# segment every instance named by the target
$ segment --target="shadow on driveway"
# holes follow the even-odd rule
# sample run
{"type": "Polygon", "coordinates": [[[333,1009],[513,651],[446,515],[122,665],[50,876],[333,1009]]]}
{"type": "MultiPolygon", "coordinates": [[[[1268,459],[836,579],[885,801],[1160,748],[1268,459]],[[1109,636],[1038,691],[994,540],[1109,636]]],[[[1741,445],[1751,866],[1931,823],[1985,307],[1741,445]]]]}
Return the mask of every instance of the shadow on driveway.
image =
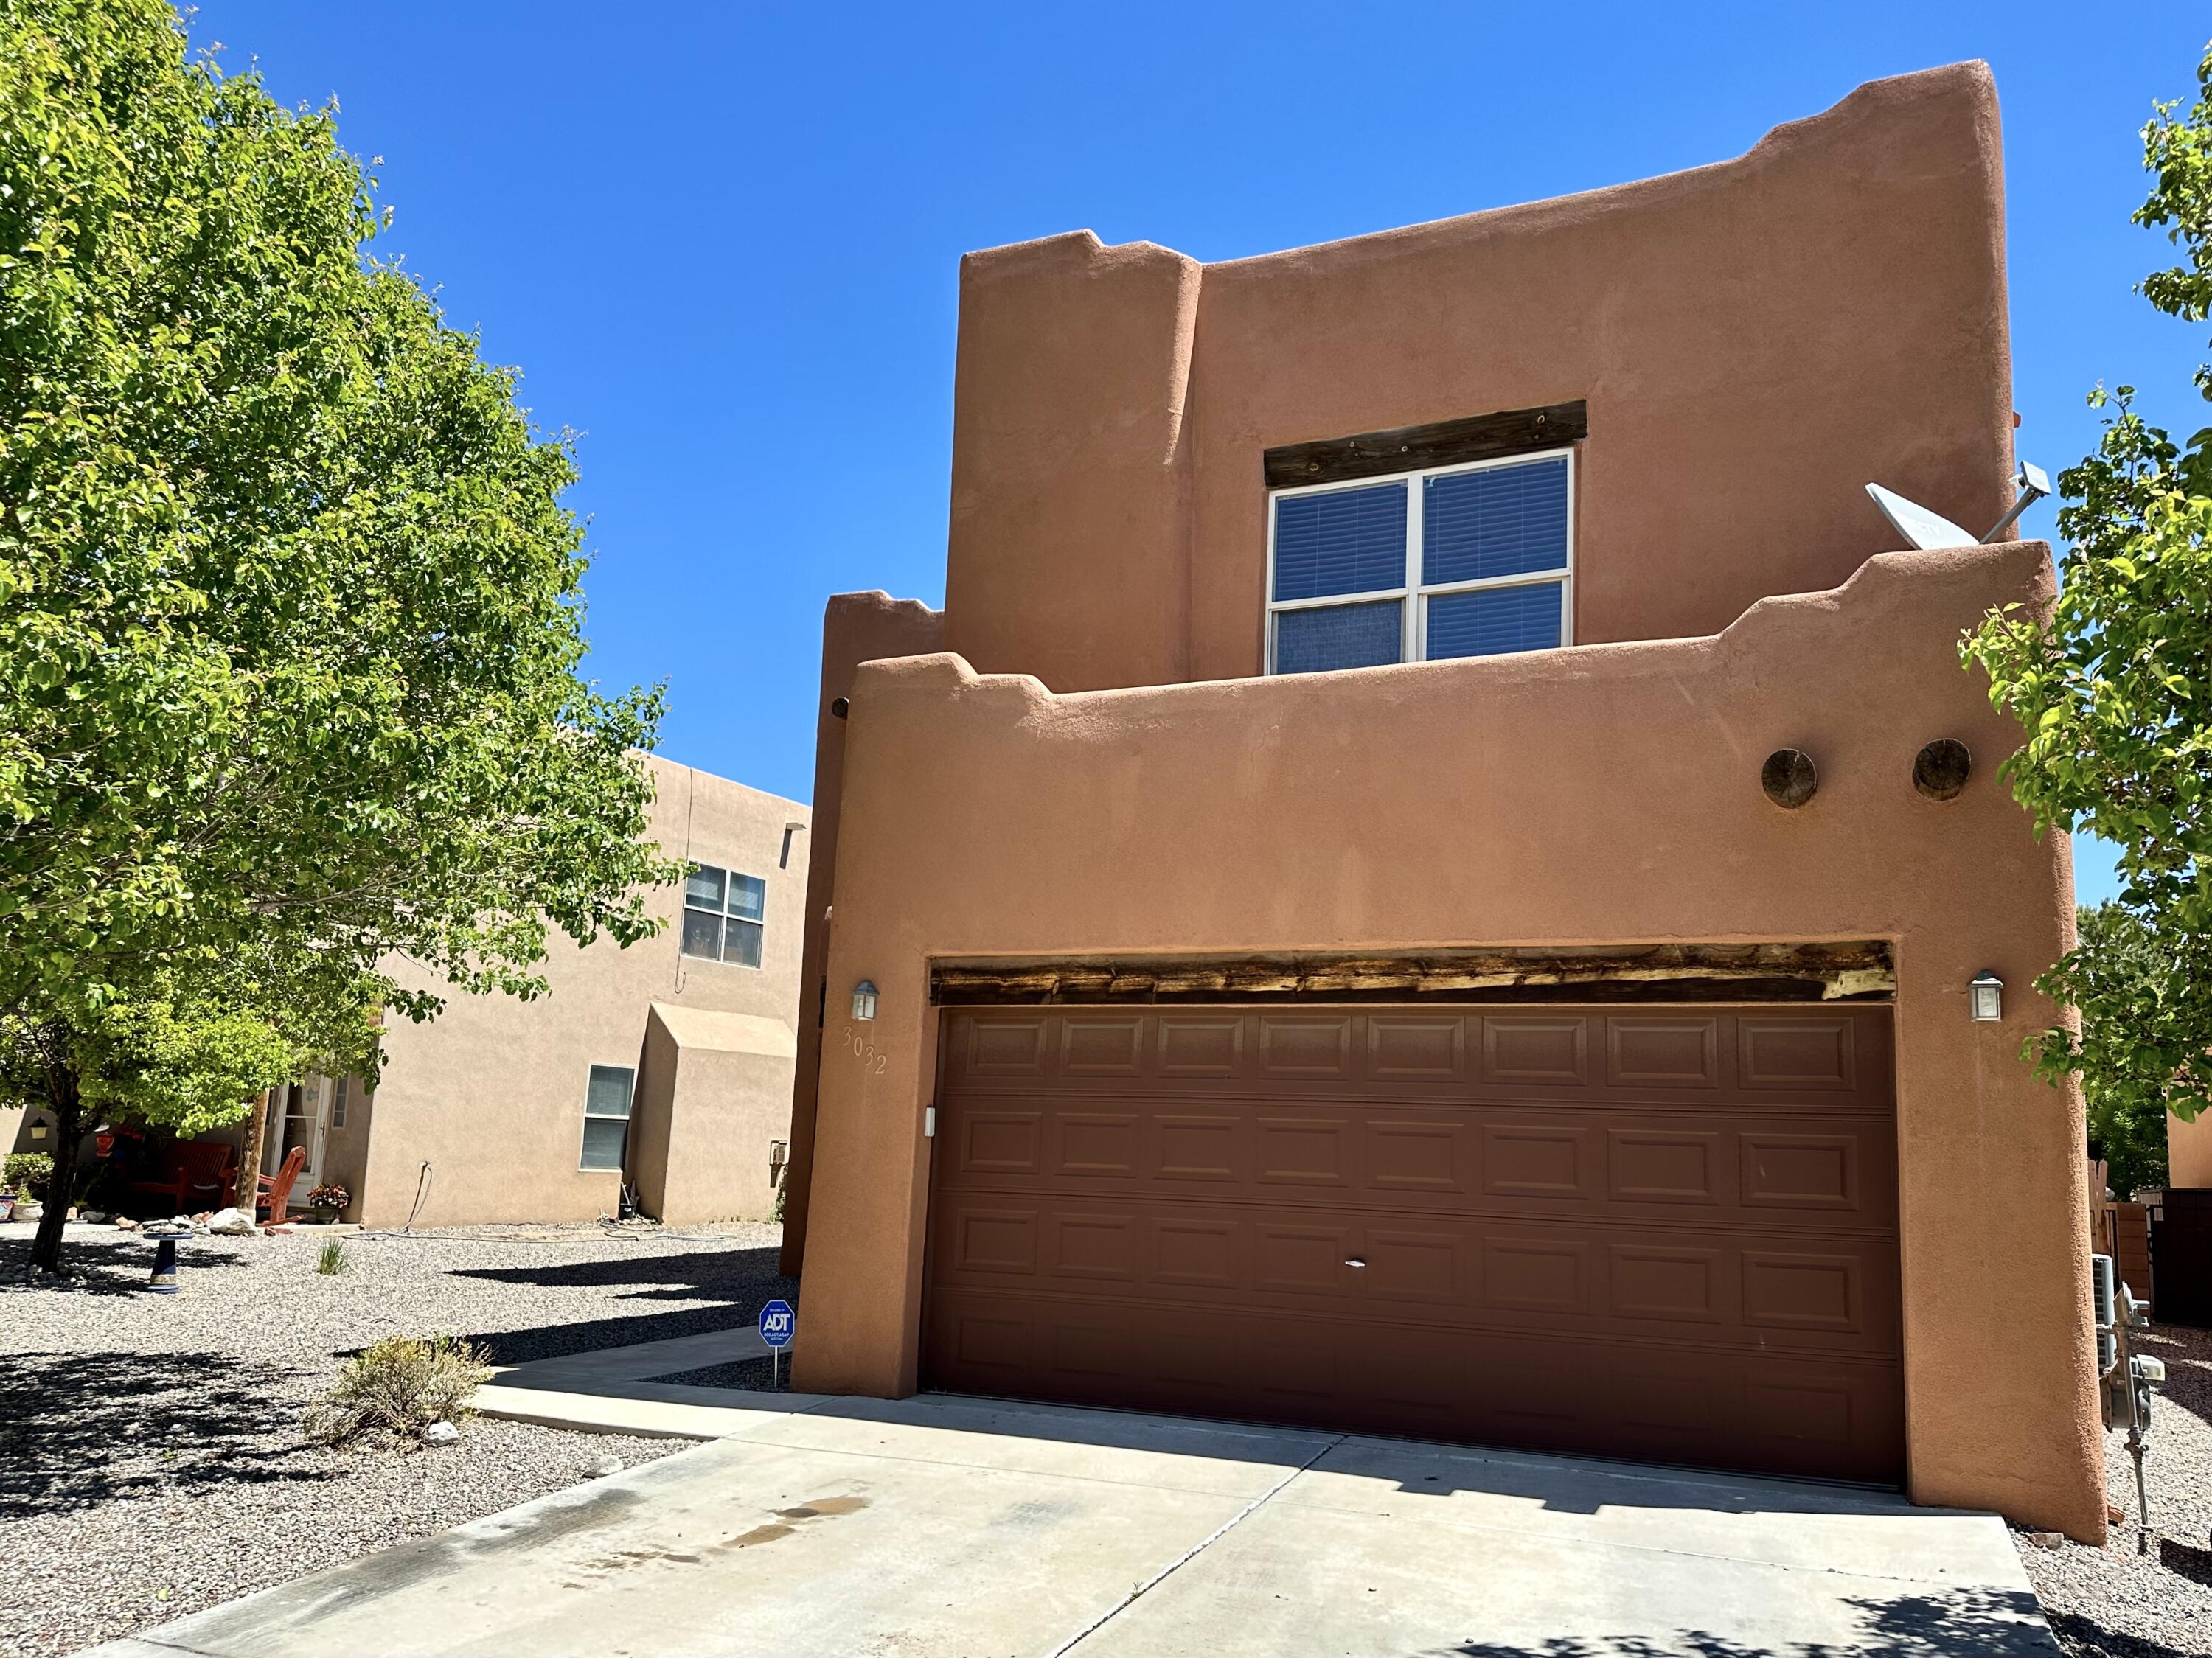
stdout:
{"type": "MultiPolygon", "coordinates": [[[[2039,1610],[2032,1593],[1963,1588],[1955,1591],[1906,1595],[1889,1600],[1845,1600],[1868,1614],[1864,1637],[1843,1645],[1827,1643],[1750,1645],[1707,1631],[1688,1631],[1664,1638],[1559,1637],[1533,1646],[1474,1643],[1446,1649],[1455,1658],[1678,1658],[1687,1653],[1700,1658],[1961,1658],[1961,1655],[2045,1654],[2055,1651],[2032,1625],[2039,1610]]],[[[2166,1658],[2172,1650],[2160,1645],[2140,1648],[2141,1658],[2166,1658]]]]}

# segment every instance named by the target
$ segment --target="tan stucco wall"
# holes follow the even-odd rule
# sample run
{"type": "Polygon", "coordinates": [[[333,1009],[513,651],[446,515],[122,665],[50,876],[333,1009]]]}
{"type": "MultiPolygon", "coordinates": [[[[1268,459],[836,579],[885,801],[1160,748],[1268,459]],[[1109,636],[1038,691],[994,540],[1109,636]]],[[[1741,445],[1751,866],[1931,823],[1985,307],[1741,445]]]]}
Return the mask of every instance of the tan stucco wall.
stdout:
{"type": "Polygon", "coordinates": [[[2092,1404],[2079,1096],[2037,1083],[2018,1057],[2022,1039],[2057,1016],[2027,986],[2071,942],[2071,867],[2063,836],[2038,841],[1995,772],[2018,735],[1956,660],[1958,634],[1996,604],[2047,604],[2053,583],[2046,548],[2036,544],[1874,559],[1842,590],[1759,602],[1719,636],[1314,675],[1054,696],[1026,677],[978,677],[950,654],[864,665],[851,692],[828,975],[834,987],[866,975],[881,987],[880,1017],[866,1032],[886,1067],[841,1060],[848,1023],[833,1011],[820,1085],[805,1331],[793,1378],[805,1389],[899,1395],[915,1387],[935,1031],[926,989],[932,956],[1099,956],[1650,942],[1885,938],[1893,942],[1910,1489],[1917,1500],[1987,1508],[2087,1539],[2104,1533],[2100,1448],[2092,1404]],[[1939,805],[1911,786],[1915,750],[1938,736],[1966,741],[1978,765],[1963,796],[1939,805]],[[1758,784],[1763,757],[1786,744],[1816,756],[1820,793],[1794,813],[1771,805],[1758,784]],[[2002,1023],[1969,1021],[1966,983],[1988,968],[2008,984],[2002,1023]]]}
{"type": "Polygon", "coordinates": [[[794,1078],[790,1116],[792,1163],[787,1178],[781,1271],[794,1277],[801,1271],[807,1231],[816,1098],[822,1040],[821,1011],[826,1006],[827,920],[831,904],[846,720],[833,713],[833,703],[849,694],[858,665],[864,661],[933,653],[942,647],[942,613],[910,600],[896,600],[880,592],[834,596],[825,609],[814,786],[816,856],[809,866],[794,1078]]]}
{"type": "MultiPolygon", "coordinates": [[[[658,790],[651,831],[668,853],[758,876],[769,883],[763,967],[758,969],[683,957],[680,951],[681,887],[656,892],[653,907],[672,924],[657,937],[623,950],[605,938],[580,950],[556,933],[545,971],[552,993],[533,1002],[448,993],[447,1011],[428,1025],[389,1018],[359,1208],[363,1224],[381,1227],[405,1222],[415,1198],[420,1163],[433,1163],[432,1188],[417,1224],[586,1219],[617,1208],[621,1175],[579,1169],[585,1095],[592,1064],[640,1066],[650,1005],[654,1001],[794,1021],[810,837],[805,829],[793,834],[787,865],[779,867],[787,822],[810,823],[808,807],[650,756],[658,790]]],[[[726,1145],[702,1152],[730,1174],[732,1213],[739,1212],[741,1183],[768,1149],[726,1145]]],[[[775,1138],[784,1137],[789,1072],[771,1091],[781,1100],[775,1138]]]]}
{"type": "Polygon", "coordinates": [[[2169,1162],[2167,1188],[2212,1188],[2212,1114],[2203,1114],[2186,1123],[2169,1114],[2165,1121],[2169,1162]]]}
{"type": "Polygon", "coordinates": [[[1590,426],[1578,460],[1575,639],[1585,642],[1698,635],[1720,629],[1762,595],[1827,588],[1896,540],[1860,489],[1876,479],[1977,530],[2009,504],[2010,388],[1998,109],[1987,67],[1975,63],[1868,84],[1827,113],[1778,128],[1741,159],[1659,179],[1244,260],[1206,265],[1147,242],[1105,247],[1088,231],[971,254],[963,263],[944,644],[985,671],[1030,672],[1060,691],[1256,674],[1261,665],[1266,496],[1260,456],[1268,446],[1583,398],[1590,426]]]}
{"type": "Polygon", "coordinates": [[[629,1161],[643,1209],[670,1224],[683,1225],[733,1219],[762,1220],[774,1214],[776,1195],[771,1157],[773,1142],[788,1141],[795,1039],[785,1019],[655,1003],[648,1017],[638,1106],[634,1114],[629,1161]]]}

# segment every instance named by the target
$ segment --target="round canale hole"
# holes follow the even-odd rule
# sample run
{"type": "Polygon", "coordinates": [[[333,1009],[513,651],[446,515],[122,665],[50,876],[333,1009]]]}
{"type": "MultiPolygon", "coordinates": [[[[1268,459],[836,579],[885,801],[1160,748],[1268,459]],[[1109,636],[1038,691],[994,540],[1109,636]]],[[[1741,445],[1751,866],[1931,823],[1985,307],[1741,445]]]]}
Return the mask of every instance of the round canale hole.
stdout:
{"type": "Polygon", "coordinates": [[[1917,753],[1913,762],[1912,775],[1915,788],[1923,795],[1936,800],[1948,800],[1957,796],[1964,788],[1971,774],[1971,755],[1966,744],[1957,739],[1943,738],[1927,743],[1917,753]]]}
{"type": "Polygon", "coordinates": [[[1764,792],[1773,803],[1788,810],[1801,807],[1813,798],[1818,787],[1817,770],[1810,756],[1797,749],[1781,749],[1770,755],[1762,767],[1760,780],[1764,792]]]}

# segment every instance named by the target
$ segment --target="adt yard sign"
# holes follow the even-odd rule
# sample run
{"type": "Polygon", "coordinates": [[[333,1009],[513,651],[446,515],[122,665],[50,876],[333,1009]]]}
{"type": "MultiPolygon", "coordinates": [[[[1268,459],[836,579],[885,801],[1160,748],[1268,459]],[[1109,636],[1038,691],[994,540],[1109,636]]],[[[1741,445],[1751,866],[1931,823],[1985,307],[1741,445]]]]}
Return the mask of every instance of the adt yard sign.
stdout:
{"type": "Polygon", "coordinates": [[[780,1298],[767,1303],[761,1311],[759,1327],[763,1339],[771,1349],[781,1350],[792,1343],[795,1332],[795,1312],[788,1303],[780,1298]]]}

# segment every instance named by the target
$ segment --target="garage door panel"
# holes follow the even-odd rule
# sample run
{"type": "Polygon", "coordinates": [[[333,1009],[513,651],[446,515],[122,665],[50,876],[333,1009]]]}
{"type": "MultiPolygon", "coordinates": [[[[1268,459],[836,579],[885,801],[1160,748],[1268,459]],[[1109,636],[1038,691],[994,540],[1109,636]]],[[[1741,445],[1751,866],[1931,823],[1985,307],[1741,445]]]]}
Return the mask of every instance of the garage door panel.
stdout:
{"type": "Polygon", "coordinates": [[[1161,1078],[1193,1083],[1207,1078],[1237,1078],[1243,1073],[1246,1019],[1239,1015],[1168,1014],[1157,1017],[1156,1072],[1161,1078]]]}
{"type": "Polygon", "coordinates": [[[1366,1017],[1366,1078],[1370,1081],[1456,1085],[1464,1082],[1467,1073],[1466,1019],[1455,1015],[1374,1015],[1366,1017]]]}
{"type": "Polygon", "coordinates": [[[1234,1291],[1246,1286],[1248,1277],[1245,1227],[1240,1218],[1197,1214],[1151,1216],[1149,1219],[1154,1265],[1152,1280],[1165,1287],[1234,1291]]]}
{"type": "Polygon", "coordinates": [[[1360,1182],[1354,1125],[1346,1119],[1316,1115],[1296,1116],[1261,1115],[1255,1122],[1257,1154],[1256,1180],[1261,1185],[1347,1188],[1360,1182]]]}
{"type": "Polygon", "coordinates": [[[1589,1018],[1586,1016],[1521,1015],[1468,1016],[1481,1029],[1482,1081],[1492,1087],[1582,1088],[1589,1084],[1589,1018]]]}
{"type": "Polygon", "coordinates": [[[1059,1075],[1066,1078],[1133,1078],[1142,1074],[1146,1053],[1144,1020],[1135,1014],[1063,1016],[1060,1021],[1059,1075]]]}
{"type": "Polygon", "coordinates": [[[1798,1239],[1787,1248],[1724,1226],[1440,1217],[1424,1222],[1347,1208],[1328,1216],[1285,1205],[1188,1202],[1171,1208],[1079,1196],[1018,1207],[998,1197],[943,1193],[939,1199],[933,1278],[940,1284],[995,1284],[1027,1279],[1072,1301],[1143,1302],[1159,1309],[1197,1302],[1224,1311],[1249,1308],[1431,1325],[1504,1336],[1535,1322],[1552,1333],[1632,1340],[1680,1336],[1710,1348],[1894,1354],[1899,1344],[1895,1244],[1879,1238],[1798,1239]]]}
{"type": "Polygon", "coordinates": [[[1715,1325],[1728,1321],[1735,1308],[1728,1251],[1719,1246],[1644,1242],[1613,1242],[1607,1248],[1607,1313],[1612,1317],[1652,1324],[1681,1323],[1715,1325]]]}
{"type": "Polygon", "coordinates": [[[1471,1175],[1473,1124],[1461,1119],[1439,1115],[1425,1119],[1371,1119],[1365,1123],[1365,1183],[1373,1192],[1417,1200],[1426,1197],[1457,1207],[1466,1193],[1471,1175]]]}
{"type": "Polygon", "coordinates": [[[1724,1135],[1718,1130],[1640,1127],[1605,1130],[1606,1195],[1615,1204],[1717,1204],[1726,1198],[1721,1183],[1730,1173],[1721,1155],[1724,1135]]]}
{"type": "Polygon", "coordinates": [[[1152,1120],[1151,1173],[1159,1180],[1183,1182],[1201,1181],[1235,1187],[1249,1185],[1248,1123],[1236,1115],[1176,1113],[1162,1114],[1152,1120]]]}
{"type": "Polygon", "coordinates": [[[1134,1109],[1116,1111],[1065,1111],[1049,1115],[1045,1141],[1052,1148],[1050,1172],[1057,1179],[1127,1182],[1138,1177],[1141,1171],[1141,1117],[1134,1109]]]}
{"type": "Polygon", "coordinates": [[[1259,1016],[1257,1052],[1260,1075],[1272,1079],[1348,1080],[1351,1077],[1353,1018],[1350,1014],[1308,1016],[1259,1016]]]}
{"type": "Polygon", "coordinates": [[[961,1010],[947,1015],[924,1333],[926,1377],[945,1388],[1839,1477],[1893,1481],[1901,1471],[1903,1429],[1894,1149],[1887,1011],[1866,1008],[961,1010]]]}
{"type": "Polygon", "coordinates": [[[1606,1017],[1607,1083],[1616,1087],[1715,1090],[1722,1085],[1721,1015],[1692,1014],[1670,1016],[1620,1015],[1606,1017]]]}
{"type": "Polygon", "coordinates": [[[1481,1131],[1481,1190],[1486,1196],[1553,1199],[1584,1206],[1596,1195],[1589,1145],[1591,1131],[1587,1127],[1536,1121],[1485,1123],[1481,1131]]]}
{"type": "Polygon", "coordinates": [[[1592,1307],[1591,1242],[1580,1236],[1505,1232],[1486,1235],[1481,1244],[1480,1306],[1486,1311],[1577,1316],[1587,1315],[1592,1307]]]}

